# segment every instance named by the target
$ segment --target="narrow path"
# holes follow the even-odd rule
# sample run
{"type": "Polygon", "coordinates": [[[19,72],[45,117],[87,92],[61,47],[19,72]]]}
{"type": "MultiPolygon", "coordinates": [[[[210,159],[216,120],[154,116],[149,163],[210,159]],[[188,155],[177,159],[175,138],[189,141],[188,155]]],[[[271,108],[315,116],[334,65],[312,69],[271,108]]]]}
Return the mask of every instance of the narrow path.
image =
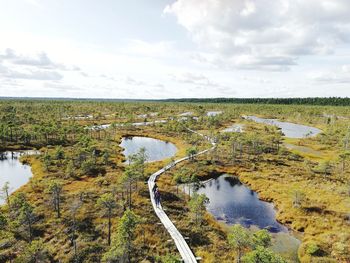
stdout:
{"type": "MultiPolygon", "coordinates": [[[[154,186],[155,182],[159,176],[179,163],[189,159],[189,157],[187,156],[173,162],[172,164],[169,164],[163,168],[151,175],[148,181],[149,190],[150,194],[151,201],[155,212],[159,218],[161,222],[167,230],[173,239],[182,258],[185,263],[192,263],[197,262],[196,258],[184,238],[169,218],[164,211],[160,204],[157,208],[155,201],[154,194],[152,190],[154,186]]],[[[212,145],[211,149],[207,149],[197,153],[193,156],[197,156],[208,152],[212,150],[216,147],[216,144],[213,139],[212,139],[207,136],[193,130],[189,129],[189,131],[197,134],[209,140],[212,145]]]]}

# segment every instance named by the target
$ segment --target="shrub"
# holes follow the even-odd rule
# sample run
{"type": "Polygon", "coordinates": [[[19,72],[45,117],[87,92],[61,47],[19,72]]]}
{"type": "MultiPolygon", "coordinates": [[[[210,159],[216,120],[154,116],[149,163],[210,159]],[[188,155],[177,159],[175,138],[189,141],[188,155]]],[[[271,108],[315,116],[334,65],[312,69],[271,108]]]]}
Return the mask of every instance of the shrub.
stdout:
{"type": "Polygon", "coordinates": [[[312,256],[316,256],[320,254],[321,251],[319,247],[316,243],[309,243],[306,248],[306,253],[312,256]]]}
{"type": "Polygon", "coordinates": [[[258,246],[257,249],[247,253],[242,259],[244,259],[242,261],[246,263],[287,263],[287,261],[283,259],[280,255],[276,254],[269,249],[265,248],[261,246],[258,246]]]}
{"type": "Polygon", "coordinates": [[[92,160],[86,160],[85,162],[84,160],[81,166],[81,168],[84,174],[91,175],[96,175],[97,171],[97,168],[95,164],[92,160]]]}

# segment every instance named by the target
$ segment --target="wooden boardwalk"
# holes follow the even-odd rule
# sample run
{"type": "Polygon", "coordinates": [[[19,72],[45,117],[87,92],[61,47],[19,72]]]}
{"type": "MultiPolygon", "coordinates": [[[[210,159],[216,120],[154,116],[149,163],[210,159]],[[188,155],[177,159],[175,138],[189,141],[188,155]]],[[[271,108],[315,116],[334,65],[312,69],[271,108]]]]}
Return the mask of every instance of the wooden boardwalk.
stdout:
{"type": "MultiPolygon", "coordinates": [[[[166,171],[170,169],[180,162],[184,161],[189,159],[190,157],[186,156],[173,162],[173,163],[169,164],[163,168],[151,175],[148,181],[148,185],[150,194],[151,201],[155,212],[159,218],[161,222],[169,233],[174,241],[177,248],[182,258],[185,263],[193,263],[198,261],[184,238],[166,214],[162,208],[161,203],[157,208],[155,201],[154,194],[152,190],[158,177],[166,171]]],[[[216,146],[215,142],[210,138],[202,134],[192,130],[188,129],[189,131],[200,135],[209,140],[212,145],[211,149],[204,150],[194,155],[197,156],[213,150],[216,146]]]]}

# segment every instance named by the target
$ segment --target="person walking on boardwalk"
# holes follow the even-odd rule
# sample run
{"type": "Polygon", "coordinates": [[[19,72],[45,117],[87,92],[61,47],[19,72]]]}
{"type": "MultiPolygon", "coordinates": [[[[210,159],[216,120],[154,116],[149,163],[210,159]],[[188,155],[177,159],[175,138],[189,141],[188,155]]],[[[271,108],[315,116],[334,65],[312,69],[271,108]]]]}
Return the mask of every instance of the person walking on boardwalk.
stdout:
{"type": "Polygon", "coordinates": [[[160,193],[158,189],[158,187],[155,191],[154,195],[156,204],[156,207],[159,207],[160,203],[160,193]]]}
{"type": "Polygon", "coordinates": [[[155,193],[158,188],[157,184],[155,183],[152,189],[153,193],[155,194],[155,193]]]}

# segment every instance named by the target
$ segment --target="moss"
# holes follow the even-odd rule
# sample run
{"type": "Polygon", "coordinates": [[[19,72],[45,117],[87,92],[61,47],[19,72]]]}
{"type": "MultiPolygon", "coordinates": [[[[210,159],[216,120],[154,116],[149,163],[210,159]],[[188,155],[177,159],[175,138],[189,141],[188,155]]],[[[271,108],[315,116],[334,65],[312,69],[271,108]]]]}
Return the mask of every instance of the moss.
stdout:
{"type": "MultiPolygon", "coordinates": [[[[18,117],[23,124],[20,128],[31,130],[34,123],[48,127],[43,120],[58,124],[57,127],[67,128],[71,121],[60,119],[61,109],[69,116],[76,116],[82,111],[94,114],[94,119],[74,121],[74,125],[80,126],[106,123],[131,121],[134,115],[151,110],[160,113],[159,118],[165,119],[186,111],[192,111],[198,114],[210,109],[221,109],[226,112],[211,122],[205,117],[188,125],[206,134],[220,137],[218,150],[215,156],[208,154],[197,159],[193,162],[183,162],[176,169],[188,168],[188,176],[195,174],[204,180],[223,172],[238,175],[242,181],[258,192],[261,199],[275,203],[277,210],[277,219],[291,228],[303,232],[299,255],[302,262],[332,262],[332,257],[346,262],[348,253],[341,244],[349,244],[349,237],[343,237],[341,233],[349,233],[348,215],[350,198],[344,190],[344,182],[350,179],[349,172],[339,173],[337,169],[337,157],[343,146],[342,140],[347,130],[348,120],[338,119],[328,125],[321,115],[328,111],[342,115],[350,114],[348,108],[264,105],[223,105],[208,104],[198,105],[184,104],[134,103],[116,104],[110,103],[80,102],[76,104],[70,102],[47,104],[38,102],[28,106],[26,102],[10,102],[18,108],[18,117]],[[322,129],[324,133],[314,138],[300,139],[292,139],[284,138],[284,142],[306,147],[322,153],[318,156],[296,150],[293,156],[286,148],[275,154],[267,151],[259,155],[245,153],[233,163],[230,153],[232,140],[235,136],[244,142],[250,142],[256,138],[260,142],[269,144],[270,129],[264,125],[240,119],[240,115],[257,113],[264,117],[268,116],[314,126],[322,129]],[[245,123],[245,134],[219,136],[217,130],[236,122],[245,123]],[[320,161],[330,161],[335,170],[329,177],[312,172],[320,161]],[[295,188],[304,192],[305,198],[300,207],[292,207],[292,192],[295,188]],[[307,244],[317,244],[322,255],[311,255],[306,252],[307,244]],[[27,122],[28,107],[32,110],[34,122],[27,122]],[[38,111],[38,105],[45,107],[45,111],[38,111]]],[[[66,163],[51,159],[50,171],[46,170],[40,158],[30,156],[23,161],[30,163],[34,175],[30,182],[17,191],[26,193],[31,204],[35,204],[38,217],[36,237],[43,239],[53,252],[56,261],[69,262],[73,257],[73,249],[67,231],[71,223],[71,206],[77,199],[83,203],[76,216],[79,230],[77,239],[79,254],[87,262],[97,262],[106,249],[106,219],[95,205],[98,196],[115,188],[118,198],[121,199],[123,187],[120,183],[125,164],[119,145],[122,136],[129,135],[147,136],[172,142],[178,147],[177,157],[185,156],[186,149],[194,145],[200,150],[209,147],[208,142],[184,132],[182,127],[169,128],[164,125],[142,127],[117,127],[115,135],[111,130],[88,134],[95,139],[95,146],[101,149],[111,148],[111,164],[105,165],[99,156],[96,164],[105,171],[89,175],[76,168],[74,176],[67,175],[65,169],[66,163]],[[64,197],[62,209],[62,218],[57,219],[50,203],[51,197],[45,190],[49,180],[58,178],[64,181],[64,197]],[[108,142],[104,141],[107,134],[111,136],[108,142]]],[[[202,229],[196,229],[189,216],[186,195],[176,194],[176,187],[172,179],[175,168],[162,177],[159,182],[164,196],[167,212],[183,234],[190,237],[190,246],[206,262],[233,262],[234,254],[228,246],[226,240],[226,228],[218,223],[208,213],[205,218],[202,229]]],[[[137,262],[147,261],[154,262],[157,256],[169,254],[179,256],[174,243],[168,241],[170,236],[159,223],[150,203],[147,185],[139,182],[137,191],[132,194],[133,210],[145,220],[138,228],[134,244],[136,248],[133,260],[137,262]]],[[[0,252],[9,258],[13,258],[22,251],[26,243],[20,236],[13,236],[11,246],[0,252]]],[[[62,143],[68,160],[74,157],[74,139],[62,143]]],[[[147,175],[161,168],[171,160],[170,159],[159,162],[150,163],[145,171],[147,175]]],[[[37,140],[34,146],[48,152],[54,157],[55,148],[37,140]]],[[[113,231],[124,208],[119,207],[112,222],[113,231]]],[[[15,149],[24,148],[22,144],[12,144],[1,145],[2,149],[15,149]]],[[[60,142],[56,140],[51,140],[53,145],[60,142]]]]}

